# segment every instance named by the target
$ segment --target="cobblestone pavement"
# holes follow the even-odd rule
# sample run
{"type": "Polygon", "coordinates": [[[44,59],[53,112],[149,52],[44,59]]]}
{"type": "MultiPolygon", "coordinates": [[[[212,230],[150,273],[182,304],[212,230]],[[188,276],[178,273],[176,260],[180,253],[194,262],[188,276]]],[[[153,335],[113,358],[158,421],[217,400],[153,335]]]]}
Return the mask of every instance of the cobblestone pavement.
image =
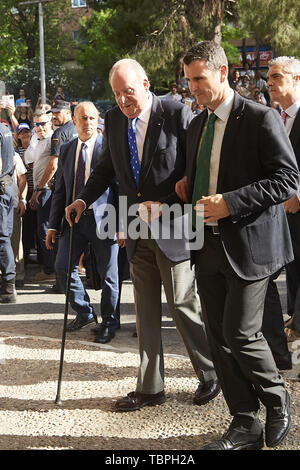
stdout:
{"type": "MultiPolygon", "coordinates": [[[[1,305],[0,334],[0,450],[29,450],[33,449],[52,450],[115,450],[196,451],[209,442],[219,437],[226,430],[231,419],[222,394],[205,406],[197,407],[192,404],[192,396],[198,384],[183,345],[165,306],[162,327],[165,356],[167,402],[162,405],[144,408],[140,411],[129,413],[118,413],[114,411],[114,403],[116,399],[135,389],[138,361],[137,338],[131,337],[135,327],[135,319],[131,283],[126,281],[122,294],[121,318],[123,326],[109,345],[94,344],[90,326],[80,331],[67,335],[62,388],[62,406],[55,405],[65,296],[51,293],[51,285],[26,283],[18,293],[18,303],[14,305],[1,305]]],[[[290,433],[278,450],[300,450],[299,432],[300,428],[300,384],[296,377],[300,371],[300,345],[292,343],[294,363],[293,371],[284,372],[288,389],[291,395],[291,405],[293,424],[290,433]]],[[[89,291],[93,303],[99,314],[99,292],[89,291]]],[[[262,406],[261,419],[264,423],[264,410],[262,406]]],[[[70,319],[74,315],[70,308],[70,319]]]]}

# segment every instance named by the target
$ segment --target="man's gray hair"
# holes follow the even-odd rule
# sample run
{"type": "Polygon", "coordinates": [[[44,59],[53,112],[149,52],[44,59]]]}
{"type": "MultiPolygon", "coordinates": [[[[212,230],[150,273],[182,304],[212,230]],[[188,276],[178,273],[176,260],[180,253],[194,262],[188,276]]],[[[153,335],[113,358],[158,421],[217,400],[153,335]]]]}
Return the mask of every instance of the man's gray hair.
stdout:
{"type": "Polygon", "coordinates": [[[79,102],[74,109],[74,116],[76,116],[77,112],[83,107],[87,105],[94,107],[97,113],[99,114],[99,112],[97,108],[93,102],[89,101],[81,101],[83,102],[79,102]]]}
{"type": "Polygon", "coordinates": [[[300,61],[294,57],[282,56],[273,59],[268,62],[268,66],[271,67],[277,65],[281,65],[286,73],[289,73],[293,75],[300,75],[300,61]]]}
{"type": "Polygon", "coordinates": [[[137,75],[141,80],[141,83],[145,78],[149,83],[149,80],[146,73],[144,69],[140,63],[133,59],[127,58],[118,61],[113,65],[109,73],[109,82],[111,86],[112,77],[115,72],[124,65],[126,65],[135,71],[137,75]]]}
{"type": "Polygon", "coordinates": [[[45,115],[51,120],[52,114],[50,110],[45,107],[41,107],[37,109],[36,109],[33,115],[33,117],[39,117],[45,115]]]}
{"type": "Polygon", "coordinates": [[[228,61],[224,49],[218,44],[213,41],[204,41],[196,44],[186,52],[185,56],[183,57],[183,61],[185,65],[190,65],[193,61],[197,60],[201,60],[206,61],[206,65],[208,69],[213,70],[218,70],[222,65],[226,65],[228,68],[228,61]]]}

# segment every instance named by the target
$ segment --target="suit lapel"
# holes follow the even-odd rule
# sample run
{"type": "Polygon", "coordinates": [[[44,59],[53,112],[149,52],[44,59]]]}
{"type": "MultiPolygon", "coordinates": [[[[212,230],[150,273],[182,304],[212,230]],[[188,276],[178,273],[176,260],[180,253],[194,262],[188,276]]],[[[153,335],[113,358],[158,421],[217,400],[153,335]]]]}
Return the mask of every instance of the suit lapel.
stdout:
{"type": "Polygon", "coordinates": [[[293,148],[294,150],[297,146],[298,140],[300,139],[300,135],[299,131],[300,127],[300,109],[299,109],[296,116],[289,136],[293,148]]]}
{"type": "Polygon", "coordinates": [[[217,188],[217,192],[222,192],[221,189],[225,174],[229,167],[228,163],[232,157],[233,141],[238,134],[239,130],[240,123],[243,118],[245,102],[235,91],[233,104],[231,112],[229,116],[224,134],[221,150],[219,168],[217,188]]]}
{"type": "Polygon", "coordinates": [[[101,153],[102,142],[103,138],[101,135],[98,135],[94,146],[92,158],[91,163],[91,172],[93,171],[99,160],[99,157],[101,153]]]}
{"type": "Polygon", "coordinates": [[[153,99],[152,108],[150,116],[146,134],[144,143],[139,182],[139,187],[141,187],[145,181],[151,167],[161,133],[163,126],[164,121],[163,114],[163,109],[161,104],[160,99],[153,95],[153,99]]]}
{"type": "Polygon", "coordinates": [[[66,153],[65,165],[68,175],[69,173],[69,178],[68,178],[70,182],[72,187],[73,187],[74,178],[75,174],[74,175],[75,168],[75,164],[76,150],[78,142],[78,138],[76,138],[72,143],[67,154],[66,153]],[[72,157],[72,162],[70,162],[70,161],[72,157]]]}
{"type": "Polygon", "coordinates": [[[188,180],[192,183],[189,186],[189,200],[192,200],[193,189],[194,187],[194,181],[196,172],[198,153],[200,140],[204,125],[207,119],[208,113],[205,109],[199,116],[195,117],[193,121],[192,121],[194,126],[197,122],[197,128],[195,125],[195,131],[188,133],[188,138],[189,140],[188,145],[192,150],[188,153],[192,155],[192,163],[190,167],[190,171],[188,175],[188,180]]]}

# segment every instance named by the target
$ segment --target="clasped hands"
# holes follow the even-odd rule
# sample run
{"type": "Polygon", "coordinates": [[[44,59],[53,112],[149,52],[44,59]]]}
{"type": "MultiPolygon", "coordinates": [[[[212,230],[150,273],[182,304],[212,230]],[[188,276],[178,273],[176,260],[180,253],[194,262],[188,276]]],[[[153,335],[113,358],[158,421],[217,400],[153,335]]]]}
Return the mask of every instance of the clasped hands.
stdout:
{"type": "MultiPolygon", "coordinates": [[[[198,216],[204,216],[205,223],[210,223],[215,222],[218,220],[229,216],[230,212],[224,198],[222,194],[214,194],[216,195],[204,196],[199,200],[196,201],[194,208],[198,216]]],[[[175,188],[176,193],[184,202],[188,202],[187,181],[187,177],[185,176],[180,180],[176,183],[175,188]]]]}

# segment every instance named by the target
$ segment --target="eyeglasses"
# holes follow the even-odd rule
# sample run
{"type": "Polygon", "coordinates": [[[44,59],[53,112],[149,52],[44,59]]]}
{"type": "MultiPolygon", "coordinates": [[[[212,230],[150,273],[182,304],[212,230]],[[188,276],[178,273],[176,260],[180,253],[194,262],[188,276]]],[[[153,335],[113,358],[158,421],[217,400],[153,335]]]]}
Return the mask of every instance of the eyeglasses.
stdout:
{"type": "Polygon", "coordinates": [[[47,121],[45,122],[36,122],[34,123],[34,127],[42,126],[43,127],[49,122],[51,121],[47,121]]]}

